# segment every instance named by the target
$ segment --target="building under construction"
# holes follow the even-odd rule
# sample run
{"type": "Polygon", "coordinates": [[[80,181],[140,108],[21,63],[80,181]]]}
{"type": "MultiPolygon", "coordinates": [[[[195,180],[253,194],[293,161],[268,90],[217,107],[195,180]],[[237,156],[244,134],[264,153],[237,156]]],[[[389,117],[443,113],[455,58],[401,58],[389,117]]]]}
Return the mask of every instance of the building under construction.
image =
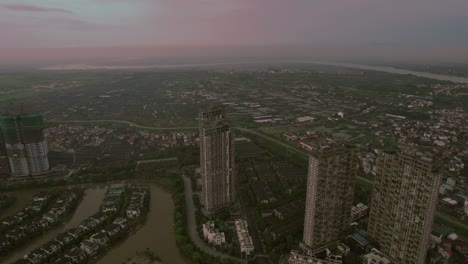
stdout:
{"type": "MultiPolygon", "coordinates": [[[[0,142],[4,151],[4,162],[8,161],[9,172],[13,176],[26,176],[43,174],[49,170],[48,151],[48,147],[43,133],[44,126],[43,117],[39,115],[19,115],[13,116],[0,117],[0,142]]],[[[0,169],[5,168],[7,164],[0,164],[0,169]]],[[[2,153],[0,153],[0,162],[2,162],[2,153]]]]}
{"type": "Polygon", "coordinates": [[[226,121],[224,110],[220,107],[211,107],[205,111],[200,112],[199,117],[200,156],[202,183],[202,195],[203,213],[208,216],[226,208],[234,199],[234,179],[235,175],[234,162],[234,151],[233,134],[230,126],[226,121]]]}

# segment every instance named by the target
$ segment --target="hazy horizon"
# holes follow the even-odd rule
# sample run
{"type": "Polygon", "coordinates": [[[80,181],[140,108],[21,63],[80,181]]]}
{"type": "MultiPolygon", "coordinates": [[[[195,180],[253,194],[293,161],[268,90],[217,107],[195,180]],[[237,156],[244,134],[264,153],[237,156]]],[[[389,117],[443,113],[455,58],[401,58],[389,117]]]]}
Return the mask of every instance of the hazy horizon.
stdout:
{"type": "Polygon", "coordinates": [[[29,66],[80,63],[98,64],[121,63],[140,63],[151,60],[157,63],[161,61],[214,62],[223,61],[303,59],[310,60],[394,62],[435,63],[468,63],[468,34],[462,30],[468,26],[468,2],[463,0],[405,0],[386,1],[364,0],[294,0],[290,1],[268,0],[85,0],[70,1],[50,0],[0,0],[0,65],[5,66],[29,66]]]}

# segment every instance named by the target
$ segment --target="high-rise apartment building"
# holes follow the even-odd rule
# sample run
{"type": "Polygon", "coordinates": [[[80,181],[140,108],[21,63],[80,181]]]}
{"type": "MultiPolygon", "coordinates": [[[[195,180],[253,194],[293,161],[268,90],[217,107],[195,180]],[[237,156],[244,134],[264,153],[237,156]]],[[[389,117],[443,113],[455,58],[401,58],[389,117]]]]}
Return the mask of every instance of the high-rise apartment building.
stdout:
{"type": "Polygon", "coordinates": [[[353,203],[355,180],[359,164],[358,161],[357,153],[354,147],[337,144],[330,146],[318,146],[312,150],[309,159],[309,168],[307,184],[307,192],[305,213],[303,242],[312,249],[319,247],[325,244],[339,240],[351,223],[351,210],[353,203]]]}
{"type": "Polygon", "coordinates": [[[380,154],[377,163],[377,172],[374,183],[370,215],[368,225],[368,235],[380,246],[380,251],[393,261],[402,264],[424,264],[434,217],[440,180],[440,175],[432,170],[432,160],[420,153],[413,150],[405,150],[400,152],[384,152],[380,154]]]}
{"type": "Polygon", "coordinates": [[[42,116],[36,115],[17,115],[19,116],[4,117],[0,117],[0,131],[7,159],[9,164],[10,174],[13,176],[21,176],[36,175],[44,173],[49,170],[48,153],[48,148],[43,131],[44,126],[42,116]]]}
{"type": "Polygon", "coordinates": [[[227,122],[224,110],[220,107],[211,107],[204,111],[200,112],[199,117],[200,156],[202,183],[202,195],[203,213],[208,216],[213,214],[227,207],[234,199],[234,179],[235,175],[234,162],[234,152],[233,133],[230,126],[227,122]]]}
{"type": "Polygon", "coordinates": [[[8,174],[10,173],[8,157],[7,156],[6,148],[2,133],[0,133],[0,175],[8,174]]]}

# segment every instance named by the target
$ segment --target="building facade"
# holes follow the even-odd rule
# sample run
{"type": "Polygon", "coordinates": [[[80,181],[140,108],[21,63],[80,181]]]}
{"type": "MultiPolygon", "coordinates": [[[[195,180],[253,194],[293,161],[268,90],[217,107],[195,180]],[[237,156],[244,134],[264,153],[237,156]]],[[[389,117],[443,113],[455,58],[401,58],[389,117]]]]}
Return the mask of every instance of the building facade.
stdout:
{"type": "Polygon", "coordinates": [[[314,148],[311,153],[309,159],[309,166],[304,226],[303,242],[309,247],[313,249],[324,245],[325,244],[339,240],[351,223],[351,216],[350,212],[353,205],[353,201],[355,180],[359,164],[357,153],[354,147],[337,144],[333,146],[319,146],[314,148]]]}
{"type": "Polygon", "coordinates": [[[23,176],[43,174],[49,170],[48,151],[48,147],[43,133],[44,126],[42,116],[34,115],[17,115],[19,116],[4,117],[0,117],[0,132],[2,135],[2,139],[6,152],[6,156],[8,160],[10,172],[12,176],[23,176]]]}
{"type": "Polygon", "coordinates": [[[389,264],[393,263],[380,252],[374,249],[372,249],[372,251],[362,257],[363,261],[362,263],[365,264],[389,264]]]}
{"type": "Polygon", "coordinates": [[[288,264],[340,264],[343,262],[340,260],[335,260],[331,259],[325,260],[327,259],[322,259],[312,256],[301,254],[296,250],[292,250],[288,259],[288,264]]]}
{"type": "Polygon", "coordinates": [[[225,236],[224,232],[219,232],[219,230],[215,229],[215,226],[213,221],[209,221],[202,225],[202,229],[204,237],[210,244],[221,245],[225,244],[226,243],[225,236]]]}
{"type": "Polygon", "coordinates": [[[235,225],[237,237],[241,255],[244,256],[249,256],[253,254],[255,250],[255,246],[254,246],[252,238],[249,233],[247,221],[243,219],[236,219],[235,221],[235,225]]]}
{"type": "Polygon", "coordinates": [[[234,199],[234,179],[235,175],[234,160],[234,150],[233,133],[230,126],[226,121],[226,116],[224,110],[220,107],[211,107],[205,111],[200,112],[199,117],[200,156],[202,187],[202,198],[203,212],[207,217],[219,211],[226,208],[234,199]]]}
{"type": "Polygon", "coordinates": [[[6,145],[3,138],[3,135],[0,130],[0,176],[6,174],[10,174],[9,161],[7,154],[6,147],[6,145]]]}
{"type": "Polygon", "coordinates": [[[429,242],[437,200],[438,190],[441,176],[432,170],[432,160],[413,150],[405,150],[400,152],[384,152],[380,154],[377,163],[377,172],[374,182],[371,208],[368,226],[368,234],[379,246],[382,253],[396,263],[407,264],[420,264],[424,263],[429,242]]]}

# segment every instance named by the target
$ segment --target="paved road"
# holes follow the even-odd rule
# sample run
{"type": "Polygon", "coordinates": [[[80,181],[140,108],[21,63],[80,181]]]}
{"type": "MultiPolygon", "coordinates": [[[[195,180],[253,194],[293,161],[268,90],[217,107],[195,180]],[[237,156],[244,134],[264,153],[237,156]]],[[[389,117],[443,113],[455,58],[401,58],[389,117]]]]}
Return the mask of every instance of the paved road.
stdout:
{"type": "Polygon", "coordinates": [[[193,200],[193,193],[191,184],[191,180],[186,176],[182,176],[184,183],[186,209],[187,221],[187,228],[191,239],[196,246],[201,250],[208,254],[224,259],[230,259],[241,262],[246,263],[248,262],[245,259],[237,258],[223,253],[216,250],[209,246],[200,238],[198,233],[196,229],[197,228],[195,216],[195,208],[193,200]]]}

